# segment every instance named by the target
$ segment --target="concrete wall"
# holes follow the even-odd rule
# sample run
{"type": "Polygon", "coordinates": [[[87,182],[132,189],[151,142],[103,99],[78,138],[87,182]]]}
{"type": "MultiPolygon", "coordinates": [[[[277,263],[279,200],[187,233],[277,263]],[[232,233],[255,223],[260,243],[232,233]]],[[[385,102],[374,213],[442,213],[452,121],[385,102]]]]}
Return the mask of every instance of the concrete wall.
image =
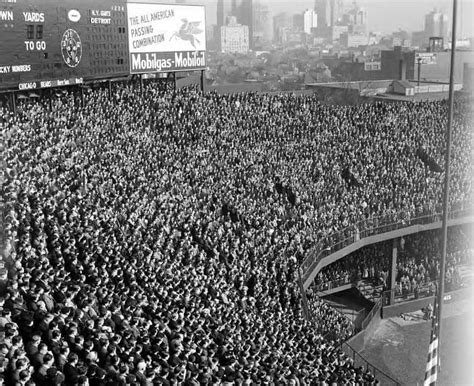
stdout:
{"type": "MultiPolygon", "coordinates": [[[[420,86],[415,86],[415,93],[420,93],[441,92],[448,92],[449,90],[449,84],[441,83],[435,84],[437,83],[422,84],[424,83],[420,82],[420,86]]],[[[457,91],[461,90],[462,86],[462,84],[454,84],[454,90],[457,91]]],[[[411,81],[415,84],[416,80],[411,81]]]]}
{"type": "Polygon", "coordinates": [[[415,55],[414,51],[409,51],[405,52],[401,50],[401,47],[394,47],[394,51],[387,51],[385,50],[381,52],[382,72],[382,77],[386,79],[413,79],[415,72],[415,55]]]}
{"type": "Polygon", "coordinates": [[[472,92],[474,89],[474,64],[472,63],[465,63],[464,65],[463,78],[463,89],[466,91],[472,92]]]}
{"type": "Polygon", "coordinates": [[[248,92],[261,92],[263,89],[263,84],[259,82],[253,83],[230,84],[222,85],[216,85],[206,86],[205,89],[207,91],[215,91],[219,94],[228,94],[248,92]]]}
{"type": "Polygon", "coordinates": [[[371,80],[361,81],[341,82],[319,83],[306,84],[305,87],[309,90],[313,90],[315,95],[325,103],[336,104],[350,104],[367,103],[368,99],[364,96],[380,93],[384,93],[390,91],[392,82],[391,80],[384,79],[382,80],[371,80]]]}
{"type": "Polygon", "coordinates": [[[350,62],[342,62],[332,71],[334,75],[338,75],[342,77],[342,79],[350,79],[351,81],[364,80],[381,80],[385,79],[382,70],[366,71],[364,69],[364,63],[350,62]]]}
{"type": "Polygon", "coordinates": [[[358,352],[360,352],[364,349],[366,344],[369,340],[375,331],[377,326],[381,319],[381,312],[379,312],[374,315],[372,319],[365,329],[361,331],[347,341],[347,342],[352,348],[358,352]]]}
{"type": "Polygon", "coordinates": [[[414,88],[412,87],[408,87],[400,82],[396,81],[394,81],[393,84],[393,92],[397,94],[405,95],[406,96],[410,95],[414,95],[414,88]]]}
{"type": "MultiPolygon", "coordinates": [[[[421,65],[420,74],[420,80],[429,80],[449,82],[449,77],[450,61],[451,52],[437,52],[437,64],[421,65]]],[[[474,63],[474,51],[455,51],[455,62],[454,79],[455,83],[462,83],[463,79],[464,63],[474,63]]],[[[416,70],[414,78],[417,78],[417,72],[416,70]]]]}
{"type": "MultiPolygon", "coordinates": [[[[397,304],[390,306],[384,306],[382,309],[382,318],[388,318],[398,316],[402,313],[407,313],[411,312],[418,311],[425,307],[429,304],[433,304],[434,300],[434,296],[424,298],[405,302],[401,302],[397,304]]],[[[444,299],[444,303],[454,302],[472,296],[472,288],[468,288],[450,292],[445,294],[444,299]]]]}
{"type": "Polygon", "coordinates": [[[356,288],[358,283],[354,282],[353,283],[349,283],[341,286],[339,286],[329,289],[317,292],[317,296],[322,297],[328,295],[329,295],[353,288],[356,288]]]}

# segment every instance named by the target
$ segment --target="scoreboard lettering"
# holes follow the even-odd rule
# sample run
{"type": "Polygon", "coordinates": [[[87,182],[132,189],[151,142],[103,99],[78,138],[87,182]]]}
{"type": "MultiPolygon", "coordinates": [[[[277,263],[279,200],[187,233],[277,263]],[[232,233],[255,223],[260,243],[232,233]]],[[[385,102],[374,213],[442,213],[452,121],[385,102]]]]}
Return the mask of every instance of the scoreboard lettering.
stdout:
{"type": "Polygon", "coordinates": [[[47,88],[70,85],[81,84],[83,83],[83,78],[74,78],[70,79],[60,79],[49,81],[31,82],[19,83],[18,88],[20,90],[30,90],[40,88],[47,88]]]}
{"type": "Polygon", "coordinates": [[[30,12],[23,12],[24,17],[26,22],[43,23],[45,20],[44,13],[30,12]]]}
{"type": "Polygon", "coordinates": [[[92,24],[111,24],[111,11],[109,10],[91,10],[91,14],[93,16],[89,19],[92,24]]]}
{"type": "Polygon", "coordinates": [[[0,73],[6,74],[7,73],[26,72],[32,71],[31,70],[31,65],[14,65],[12,66],[0,66],[0,73]]]}
{"type": "Polygon", "coordinates": [[[11,11],[6,11],[0,10],[0,20],[3,21],[13,21],[13,12],[11,11]]]}
{"type": "Polygon", "coordinates": [[[55,0],[18,0],[14,1],[0,0],[0,89],[29,89],[81,83],[85,80],[101,79],[105,77],[122,76],[129,74],[129,63],[127,33],[126,0],[101,0],[99,9],[97,0],[63,0],[59,2],[55,0]]]}
{"type": "Polygon", "coordinates": [[[0,0],[0,90],[28,90],[65,85],[79,84],[91,80],[126,76],[132,74],[194,70],[206,68],[205,8],[201,6],[156,3],[151,0],[141,3],[135,0],[45,0],[0,0]]]}

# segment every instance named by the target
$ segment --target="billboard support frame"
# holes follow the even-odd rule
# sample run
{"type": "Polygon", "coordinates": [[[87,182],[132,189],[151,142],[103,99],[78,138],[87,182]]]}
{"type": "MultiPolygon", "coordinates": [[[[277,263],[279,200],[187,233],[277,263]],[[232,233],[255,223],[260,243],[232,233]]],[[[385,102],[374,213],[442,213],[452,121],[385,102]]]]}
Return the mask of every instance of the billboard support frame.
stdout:
{"type": "Polygon", "coordinates": [[[12,91],[11,93],[12,107],[15,114],[16,114],[16,104],[15,95],[15,91],[12,91]]]}
{"type": "Polygon", "coordinates": [[[53,92],[53,88],[49,88],[49,95],[48,97],[50,110],[52,113],[52,104],[53,92]]]}

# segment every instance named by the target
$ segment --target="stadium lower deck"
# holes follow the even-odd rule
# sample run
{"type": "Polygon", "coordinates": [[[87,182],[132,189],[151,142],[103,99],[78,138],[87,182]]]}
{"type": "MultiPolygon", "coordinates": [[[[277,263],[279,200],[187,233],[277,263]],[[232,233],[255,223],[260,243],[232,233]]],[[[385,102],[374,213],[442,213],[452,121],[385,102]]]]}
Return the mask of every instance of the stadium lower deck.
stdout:
{"type": "MultiPolygon", "coordinates": [[[[362,220],[405,211],[412,216],[439,208],[442,196],[442,175],[432,164],[442,164],[447,103],[443,101],[412,103],[376,103],[351,106],[324,106],[314,95],[269,94],[204,94],[192,88],[176,91],[151,81],[140,88],[132,84],[116,84],[111,91],[99,88],[86,90],[84,98],[71,92],[38,100],[22,100],[15,113],[5,106],[0,109],[4,182],[2,186],[2,212],[4,227],[0,273],[1,379],[6,384],[30,385],[279,384],[378,384],[372,373],[355,366],[337,345],[353,335],[354,325],[325,301],[312,296],[313,323],[303,317],[297,270],[310,249],[320,240],[362,220]]],[[[453,160],[450,205],[473,202],[472,111],[468,100],[458,99],[456,105],[453,135],[453,160]]],[[[400,268],[400,281],[412,289],[412,281],[432,280],[439,256],[431,250],[438,241],[420,234],[400,268]]],[[[452,250],[452,283],[456,283],[456,264],[470,259],[471,238],[460,235],[462,242],[452,250]]],[[[363,264],[360,274],[383,271],[376,248],[366,256],[351,256],[363,264]]],[[[388,357],[385,363],[402,363],[402,354],[390,349],[398,358],[388,357]]],[[[334,273],[352,270],[345,267],[326,272],[331,281],[334,273]]],[[[406,332],[407,337],[425,335],[421,330],[406,332]]],[[[420,342],[424,352],[417,357],[426,358],[427,343],[420,342]]],[[[390,337],[389,328],[381,332],[390,337]]]]}

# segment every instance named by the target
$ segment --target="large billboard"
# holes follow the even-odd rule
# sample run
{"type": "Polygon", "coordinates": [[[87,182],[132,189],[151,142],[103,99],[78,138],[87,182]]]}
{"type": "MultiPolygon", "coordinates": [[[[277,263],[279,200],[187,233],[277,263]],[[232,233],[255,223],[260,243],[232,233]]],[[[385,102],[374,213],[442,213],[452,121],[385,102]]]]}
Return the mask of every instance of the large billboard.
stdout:
{"type": "Polygon", "coordinates": [[[125,0],[63,0],[59,2],[55,0],[0,0],[0,89],[24,90],[75,84],[88,80],[114,76],[123,76],[129,74],[126,4],[125,0]]]}
{"type": "Polygon", "coordinates": [[[127,3],[128,36],[130,68],[131,73],[169,72],[178,71],[186,71],[205,68],[206,64],[205,7],[201,6],[169,4],[135,3],[127,3]]]}

